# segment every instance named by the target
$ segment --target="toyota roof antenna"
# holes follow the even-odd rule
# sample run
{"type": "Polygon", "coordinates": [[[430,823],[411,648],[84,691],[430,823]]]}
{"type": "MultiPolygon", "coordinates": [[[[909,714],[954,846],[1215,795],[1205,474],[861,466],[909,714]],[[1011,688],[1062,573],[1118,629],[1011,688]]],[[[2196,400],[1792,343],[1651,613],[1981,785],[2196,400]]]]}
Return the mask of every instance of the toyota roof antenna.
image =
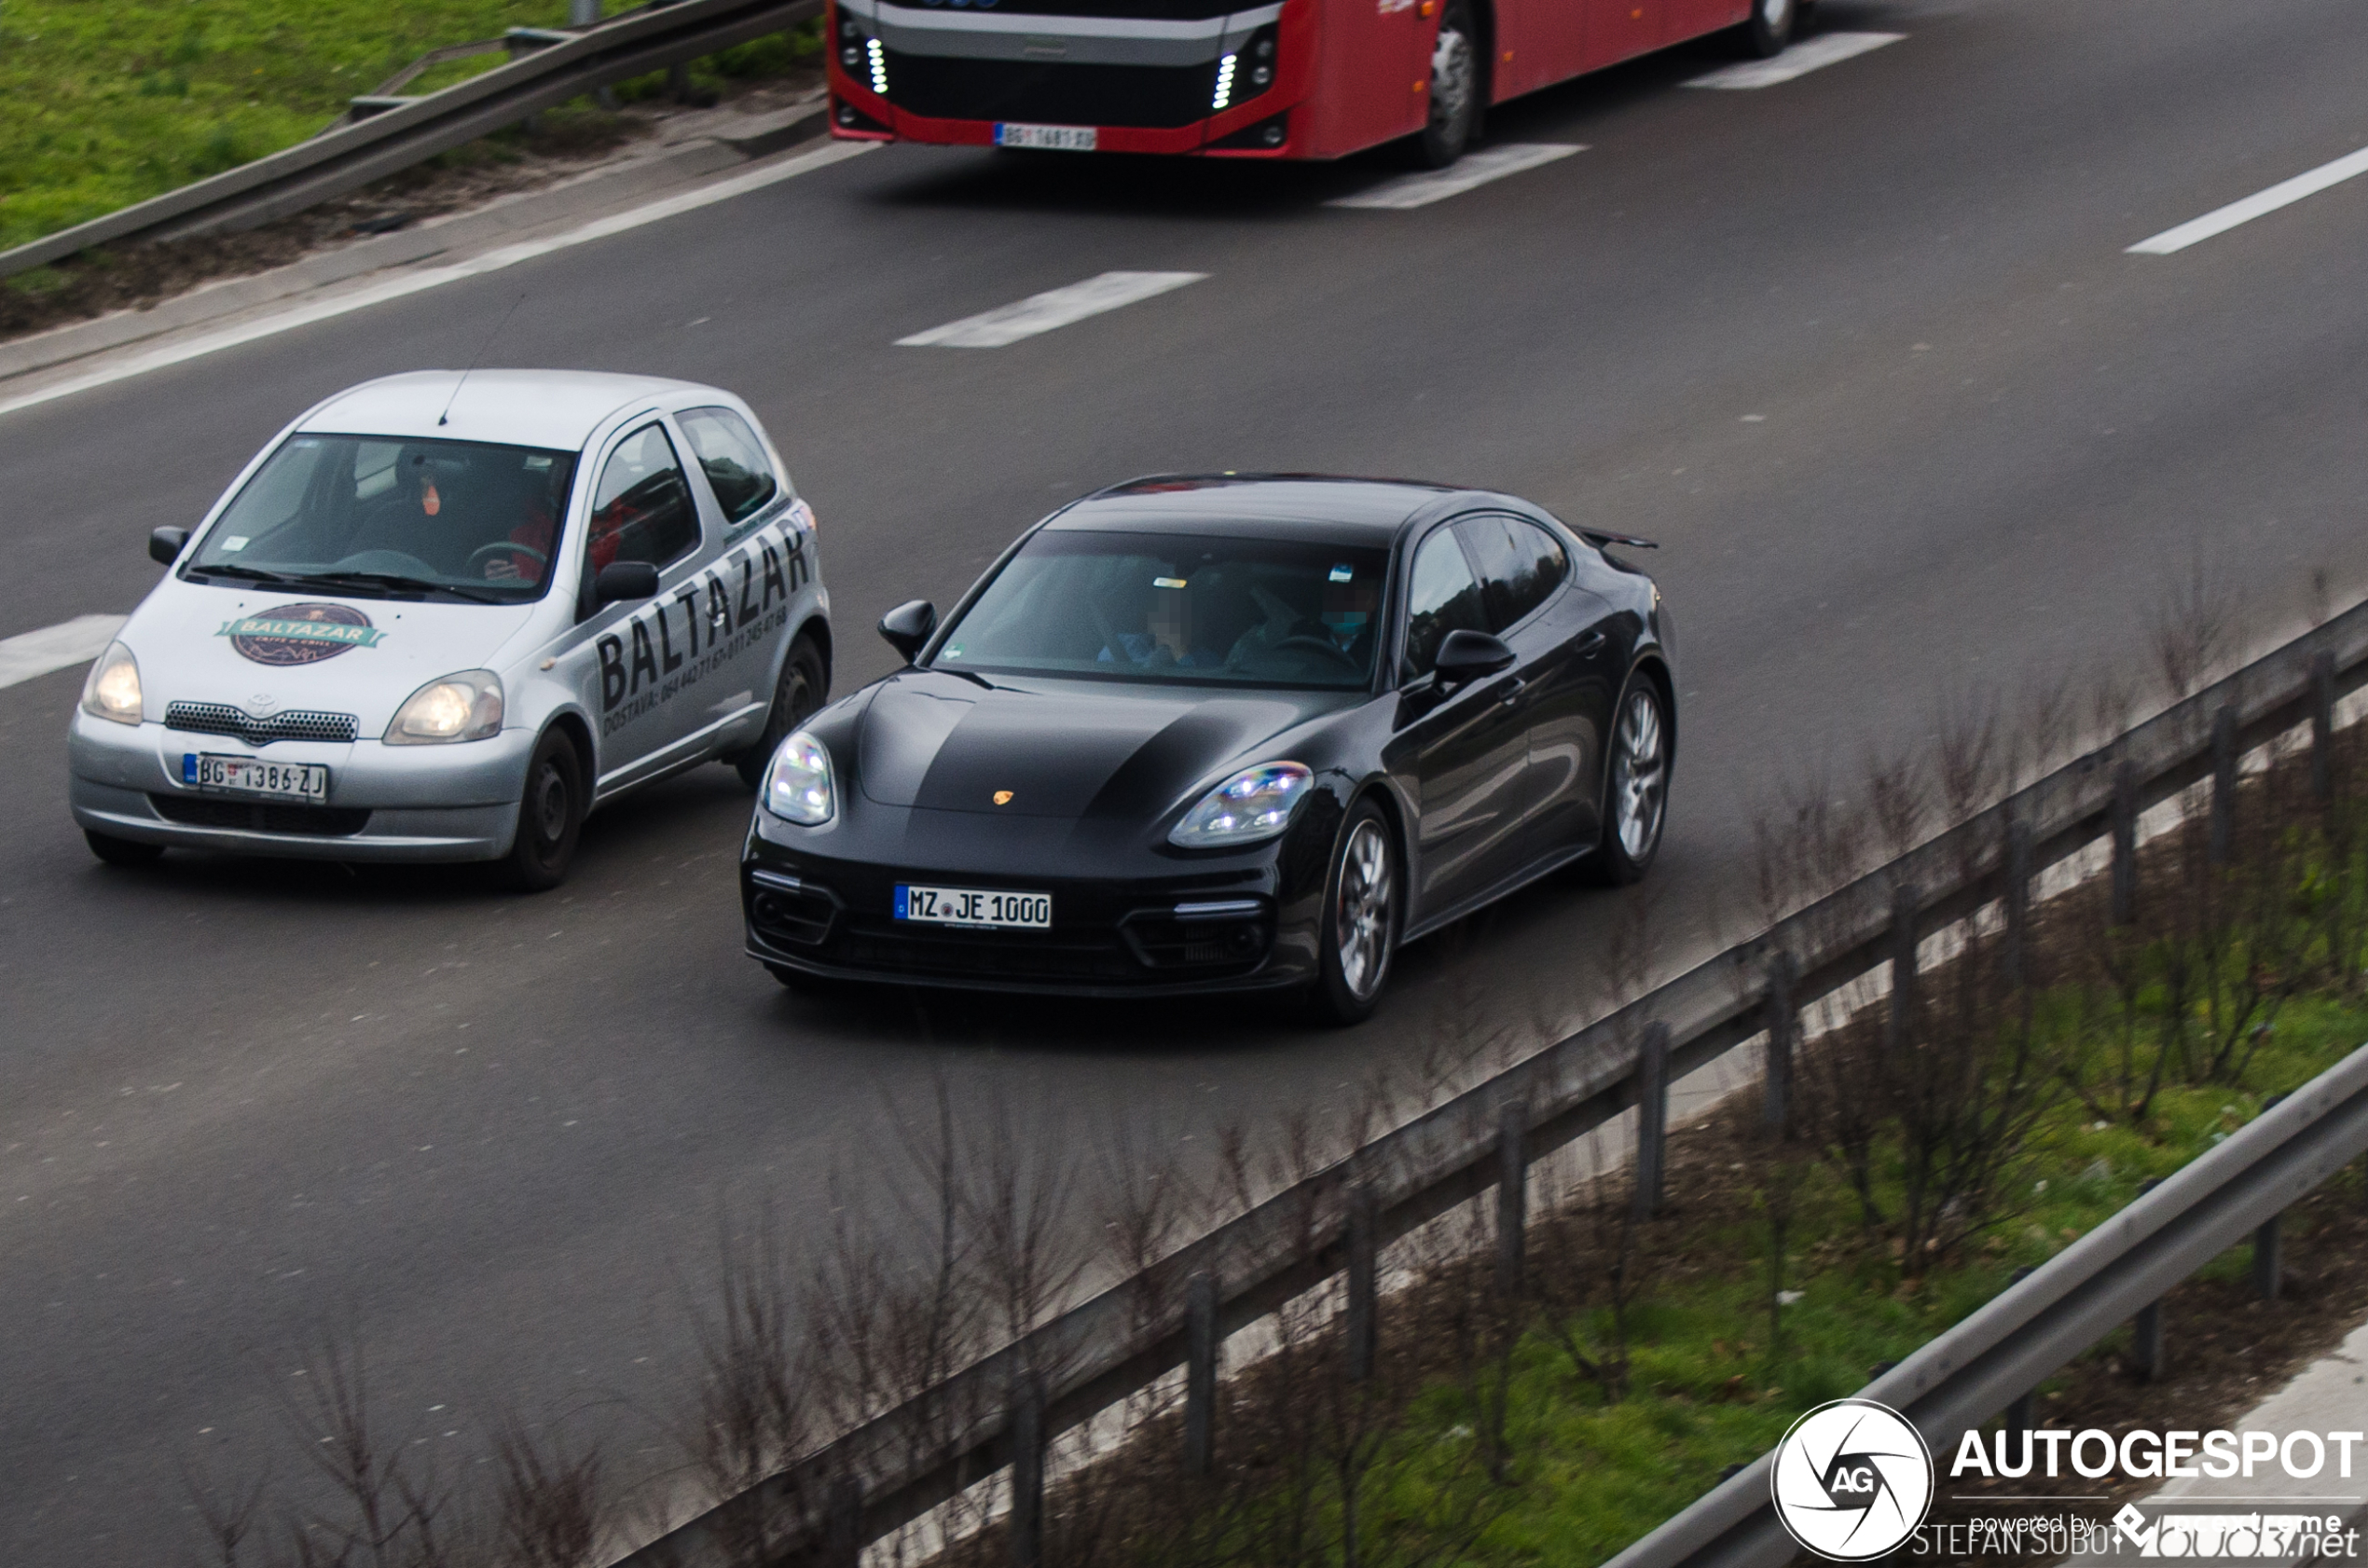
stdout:
{"type": "Polygon", "coordinates": [[[481,343],[479,350],[458,379],[436,423],[439,428],[447,426],[449,412],[467,378],[481,363],[492,343],[525,299],[526,294],[523,290],[502,319],[481,343]]]}

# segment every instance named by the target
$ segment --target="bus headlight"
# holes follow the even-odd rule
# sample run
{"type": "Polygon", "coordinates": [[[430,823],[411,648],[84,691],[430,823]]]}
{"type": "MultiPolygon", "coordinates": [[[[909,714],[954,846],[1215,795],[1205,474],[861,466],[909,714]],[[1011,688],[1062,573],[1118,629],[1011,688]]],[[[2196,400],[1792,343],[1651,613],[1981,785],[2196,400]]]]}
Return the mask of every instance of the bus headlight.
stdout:
{"type": "Polygon", "coordinates": [[[89,671],[80,701],[82,710],[93,716],[134,726],[142,722],[144,712],[142,684],[136,659],[125,644],[113,641],[89,671]]]}

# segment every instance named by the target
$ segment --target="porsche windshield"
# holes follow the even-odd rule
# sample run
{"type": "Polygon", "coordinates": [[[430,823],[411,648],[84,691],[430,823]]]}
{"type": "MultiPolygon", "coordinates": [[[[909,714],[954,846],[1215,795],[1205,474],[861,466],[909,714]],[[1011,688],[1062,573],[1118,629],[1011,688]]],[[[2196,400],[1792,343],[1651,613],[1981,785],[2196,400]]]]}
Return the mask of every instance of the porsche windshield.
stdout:
{"type": "Polygon", "coordinates": [[[994,673],[1072,676],[1134,681],[1355,689],[1370,682],[1381,617],[1385,550],[1287,540],[1046,530],[1031,538],[944,635],[932,662],[940,667],[994,673]]]}
{"type": "Polygon", "coordinates": [[[228,583],[282,582],[326,585],[355,592],[438,592],[467,599],[505,602],[540,598],[547,584],[576,461],[575,454],[467,442],[299,433],[272,453],[209,531],[184,575],[228,583]]]}

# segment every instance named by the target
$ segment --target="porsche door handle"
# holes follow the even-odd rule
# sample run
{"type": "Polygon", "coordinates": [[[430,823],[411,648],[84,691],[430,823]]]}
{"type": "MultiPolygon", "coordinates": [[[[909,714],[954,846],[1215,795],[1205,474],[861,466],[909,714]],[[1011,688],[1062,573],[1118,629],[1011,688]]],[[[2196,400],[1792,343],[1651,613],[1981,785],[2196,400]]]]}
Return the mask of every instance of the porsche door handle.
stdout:
{"type": "Polygon", "coordinates": [[[1606,634],[1599,629],[1590,631],[1579,638],[1571,645],[1571,651],[1577,657],[1590,657],[1603,651],[1607,641],[1606,634]]]}

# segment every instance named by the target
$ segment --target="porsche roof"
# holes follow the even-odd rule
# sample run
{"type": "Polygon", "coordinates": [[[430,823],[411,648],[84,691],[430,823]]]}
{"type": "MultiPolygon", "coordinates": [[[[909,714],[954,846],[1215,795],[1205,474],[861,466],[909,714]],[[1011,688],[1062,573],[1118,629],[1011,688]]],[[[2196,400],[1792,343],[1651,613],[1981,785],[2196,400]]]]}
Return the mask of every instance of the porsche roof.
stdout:
{"type": "Polygon", "coordinates": [[[1420,482],[1293,474],[1157,475],[1127,481],[1081,499],[1049,519],[1045,527],[1057,530],[1201,531],[1279,524],[1336,539],[1359,539],[1386,545],[1411,517],[1444,498],[1468,492],[1452,487],[1420,482]]]}
{"type": "Polygon", "coordinates": [[[468,373],[430,369],[387,377],[349,389],[314,410],[300,427],[309,432],[463,440],[565,450],[580,450],[601,422],[629,404],[668,398],[679,392],[705,391],[693,383],[651,377],[571,370],[479,369],[468,373]]]}

